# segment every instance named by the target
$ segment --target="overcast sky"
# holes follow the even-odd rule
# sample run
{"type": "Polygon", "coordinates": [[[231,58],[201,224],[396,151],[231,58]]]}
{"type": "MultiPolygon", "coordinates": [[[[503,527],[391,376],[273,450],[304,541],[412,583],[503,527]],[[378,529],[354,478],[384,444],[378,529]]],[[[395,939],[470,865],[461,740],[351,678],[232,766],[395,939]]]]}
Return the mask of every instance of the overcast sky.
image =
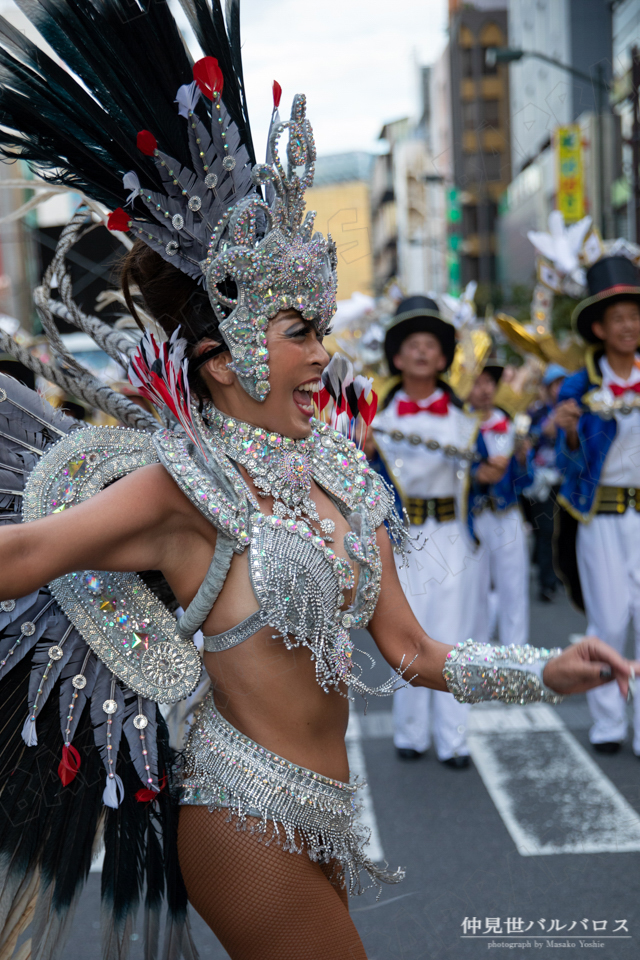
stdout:
{"type": "MultiPolygon", "coordinates": [[[[356,150],[377,150],[377,138],[385,121],[416,114],[419,108],[418,65],[432,63],[446,45],[447,0],[240,0],[245,75],[256,153],[262,157],[271,109],[271,84],[276,78],[284,88],[280,111],[283,119],[287,118],[294,93],[307,93],[308,110],[320,155],[356,150]]],[[[15,6],[12,0],[0,0],[0,11],[17,23],[15,6]]],[[[176,0],[169,0],[178,17],[180,13],[176,0]]]]}
{"type": "Polygon", "coordinates": [[[356,150],[374,150],[383,123],[402,116],[414,115],[418,109],[418,65],[434,62],[446,44],[447,0],[241,0],[242,27],[247,94],[257,154],[262,154],[271,107],[271,83],[276,78],[284,88],[280,114],[286,118],[294,93],[303,92],[307,94],[309,115],[314,131],[319,155],[356,150]]]}

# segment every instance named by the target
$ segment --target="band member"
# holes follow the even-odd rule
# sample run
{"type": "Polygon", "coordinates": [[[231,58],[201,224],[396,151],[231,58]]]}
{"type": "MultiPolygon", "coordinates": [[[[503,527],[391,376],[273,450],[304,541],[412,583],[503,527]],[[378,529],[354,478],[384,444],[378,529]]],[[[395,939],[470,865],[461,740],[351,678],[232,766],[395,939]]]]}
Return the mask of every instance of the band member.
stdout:
{"type": "MultiPolygon", "coordinates": [[[[464,455],[472,451],[478,424],[462,410],[460,403],[440,378],[452,363],[455,347],[455,328],[441,317],[436,302],[419,294],[401,301],[385,338],[385,353],[391,373],[401,376],[401,382],[386,399],[386,405],[374,421],[374,438],[388,476],[398,490],[412,525],[412,534],[428,539],[421,549],[410,552],[405,567],[399,566],[400,579],[414,613],[425,630],[438,623],[453,643],[472,635],[479,569],[474,559],[474,546],[466,528],[466,502],[469,467],[464,455]]],[[[467,706],[457,703],[448,693],[407,686],[394,693],[394,743],[401,759],[416,759],[428,749],[432,736],[439,761],[461,769],[469,765],[466,731],[467,706]]]]}
{"type": "Polygon", "coordinates": [[[528,641],[529,625],[529,561],[527,537],[518,498],[524,488],[533,482],[528,440],[517,437],[513,422],[504,411],[494,406],[496,389],[503,372],[502,365],[493,361],[486,364],[476,380],[469,397],[470,408],[480,418],[476,449],[483,460],[472,471],[471,507],[474,533],[480,541],[484,558],[479,565],[479,588],[475,634],[485,642],[489,640],[491,618],[489,608],[491,585],[495,592],[499,637],[501,644],[523,644],[528,641]]]}
{"type": "Polygon", "coordinates": [[[554,568],[553,553],[554,520],[558,509],[556,502],[562,477],[557,465],[556,445],[557,429],[555,420],[557,399],[562,385],[568,374],[566,369],[556,363],[550,363],[543,375],[540,398],[532,404],[528,411],[531,421],[529,436],[533,445],[533,465],[534,477],[533,484],[524,491],[529,507],[534,539],[533,563],[538,567],[538,599],[543,602],[553,602],[559,580],[554,568]]]}
{"type": "MultiPolygon", "coordinates": [[[[558,465],[566,472],[558,500],[578,523],[575,545],[579,583],[590,628],[615,649],[623,650],[629,625],[633,620],[636,648],[640,647],[640,358],[637,347],[640,340],[640,273],[630,260],[622,256],[602,258],[586,273],[590,296],[579,304],[573,315],[577,330],[589,345],[585,367],[563,381],[555,420],[559,430],[558,465]]],[[[593,722],[589,739],[599,753],[617,753],[627,734],[626,704],[613,683],[587,693],[593,722]]],[[[635,700],[633,751],[640,757],[640,700],[635,700]]],[[[564,571],[570,573],[570,558],[564,552],[564,571]]],[[[580,592],[574,583],[573,596],[579,600],[580,592]]]]}

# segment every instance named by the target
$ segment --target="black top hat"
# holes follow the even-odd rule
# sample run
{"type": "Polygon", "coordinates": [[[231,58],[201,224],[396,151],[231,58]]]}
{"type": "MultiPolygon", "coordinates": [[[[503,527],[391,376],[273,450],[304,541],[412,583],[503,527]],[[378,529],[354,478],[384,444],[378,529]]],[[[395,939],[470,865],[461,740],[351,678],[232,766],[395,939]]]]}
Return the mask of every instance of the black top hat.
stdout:
{"type": "Polygon", "coordinates": [[[400,302],[396,310],[392,323],[386,333],[384,346],[385,354],[391,374],[396,376],[399,372],[392,361],[399,351],[402,343],[409,335],[418,332],[432,333],[439,341],[446,359],[446,370],[452,364],[455,350],[455,329],[452,324],[442,319],[436,301],[422,295],[413,295],[400,302]]]}
{"type": "Polygon", "coordinates": [[[640,303],[640,272],[633,262],[624,256],[604,257],[593,264],[587,271],[587,282],[590,296],[578,304],[573,313],[572,320],[575,327],[584,340],[591,343],[599,343],[602,341],[592,331],[592,324],[602,319],[604,308],[619,300],[631,300],[640,303]]]}

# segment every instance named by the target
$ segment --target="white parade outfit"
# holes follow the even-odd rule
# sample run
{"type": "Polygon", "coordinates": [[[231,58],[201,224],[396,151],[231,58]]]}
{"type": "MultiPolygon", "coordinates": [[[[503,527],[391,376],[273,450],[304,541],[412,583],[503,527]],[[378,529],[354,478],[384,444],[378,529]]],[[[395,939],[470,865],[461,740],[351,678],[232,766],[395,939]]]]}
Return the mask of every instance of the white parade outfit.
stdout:
{"type": "MultiPolygon", "coordinates": [[[[489,642],[492,622],[490,597],[493,586],[500,644],[524,644],[528,642],[529,628],[529,553],[524,519],[517,502],[518,488],[527,485],[529,475],[526,467],[521,468],[513,458],[502,482],[491,487],[478,488],[473,501],[473,530],[480,543],[479,582],[479,594],[473,635],[481,642],[489,642]]],[[[480,423],[479,449],[487,457],[499,456],[513,457],[515,430],[512,422],[501,410],[493,410],[489,418],[480,423]]]]}
{"type": "MultiPolygon", "coordinates": [[[[629,623],[633,623],[636,659],[640,656],[640,514],[633,505],[622,513],[597,513],[588,523],[579,525],[577,536],[576,550],[579,573],[588,621],[588,633],[597,635],[619,652],[624,653],[629,623]]],[[[627,413],[615,413],[616,433],[603,464],[599,486],[606,488],[625,488],[632,499],[640,488],[640,409],[636,408],[627,413]]],[[[627,733],[627,714],[625,702],[616,683],[612,682],[586,693],[594,723],[589,734],[592,743],[623,741],[627,733]]],[[[614,374],[605,356],[600,361],[603,390],[610,389],[612,384],[622,388],[640,384],[640,357],[627,382],[614,374]]],[[[633,750],[640,756],[640,698],[634,701],[635,712],[633,750]]]]}
{"type": "MultiPolygon", "coordinates": [[[[479,580],[475,546],[468,532],[465,520],[469,462],[444,452],[445,446],[464,451],[472,449],[477,423],[456,406],[440,387],[430,397],[418,403],[419,412],[402,412],[413,405],[403,390],[396,393],[389,406],[378,414],[374,422],[374,437],[389,475],[399,491],[412,522],[411,533],[427,539],[423,548],[409,553],[405,566],[397,562],[399,577],[416,619],[429,635],[442,642],[457,644],[472,636],[479,580]],[[424,442],[431,442],[437,449],[428,449],[424,442]]],[[[427,750],[433,738],[439,760],[468,755],[466,736],[468,704],[459,703],[448,693],[409,685],[395,692],[393,708],[394,744],[399,749],[427,750]]]]}

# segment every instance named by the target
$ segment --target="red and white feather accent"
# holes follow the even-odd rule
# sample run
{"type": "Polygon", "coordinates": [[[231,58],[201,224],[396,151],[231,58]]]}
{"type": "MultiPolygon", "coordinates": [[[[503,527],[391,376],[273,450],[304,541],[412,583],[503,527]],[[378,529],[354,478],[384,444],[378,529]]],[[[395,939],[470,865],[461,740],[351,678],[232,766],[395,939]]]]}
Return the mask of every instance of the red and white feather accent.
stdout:
{"type": "Polygon", "coordinates": [[[320,418],[325,407],[329,409],[329,421],[333,427],[362,446],[366,439],[368,429],[376,413],[378,400],[377,395],[372,387],[373,380],[359,374],[354,376],[353,366],[347,358],[339,354],[335,354],[322,375],[323,389],[314,395],[314,401],[320,418]]]}
{"type": "Polygon", "coordinates": [[[129,365],[128,376],[132,385],[160,411],[166,406],[176,418],[190,438],[206,458],[206,453],[196,431],[191,412],[191,398],[188,380],[188,360],[185,356],[187,345],[186,339],[179,337],[179,327],[174,332],[169,340],[159,344],[150,331],[146,331],[129,365]]]}

